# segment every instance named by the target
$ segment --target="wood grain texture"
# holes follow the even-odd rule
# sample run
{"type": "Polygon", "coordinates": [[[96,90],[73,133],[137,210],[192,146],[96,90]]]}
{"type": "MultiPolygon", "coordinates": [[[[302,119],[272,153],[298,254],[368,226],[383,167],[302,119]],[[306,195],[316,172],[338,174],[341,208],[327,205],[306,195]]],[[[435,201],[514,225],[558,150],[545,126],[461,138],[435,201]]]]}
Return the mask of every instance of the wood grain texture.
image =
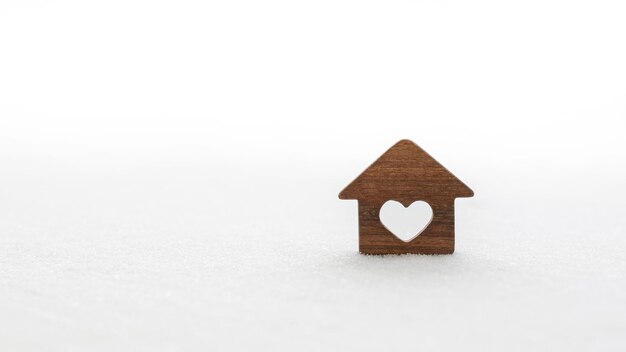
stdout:
{"type": "Polygon", "coordinates": [[[353,181],[339,195],[339,199],[356,199],[358,203],[359,225],[359,252],[366,254],[453,254],[455,247],[454,202],[457,197],[473,197],[473,191],[422,149],[410,140],[401,140],[388,150],[353,181]],[[380,220],[380,209],[387,200],[395,200],[407,207],[414,202],[420,200],[427,202],[433,210],[433,217],[431,222],[419,235],[408,242],[404,242],[388,230],[380,220]]]}

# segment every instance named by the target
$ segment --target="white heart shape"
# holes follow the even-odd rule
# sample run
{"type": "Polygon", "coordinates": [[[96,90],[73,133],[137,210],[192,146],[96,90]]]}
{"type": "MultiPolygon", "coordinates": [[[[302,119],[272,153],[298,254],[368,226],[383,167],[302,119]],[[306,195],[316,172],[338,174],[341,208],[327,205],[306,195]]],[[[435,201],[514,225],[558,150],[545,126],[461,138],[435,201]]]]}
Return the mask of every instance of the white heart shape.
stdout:
{"type": "Polygon", "coordinates": [[[423,201],[416,201],[408,207],[404,207],[401,203],[393,200],[389,200],[381,207],[379,215],[382,224],[393,234],[404,242],[409,242],[418,236],[431,223],[433,216],[433,211],[429,204],[423,201]]]}

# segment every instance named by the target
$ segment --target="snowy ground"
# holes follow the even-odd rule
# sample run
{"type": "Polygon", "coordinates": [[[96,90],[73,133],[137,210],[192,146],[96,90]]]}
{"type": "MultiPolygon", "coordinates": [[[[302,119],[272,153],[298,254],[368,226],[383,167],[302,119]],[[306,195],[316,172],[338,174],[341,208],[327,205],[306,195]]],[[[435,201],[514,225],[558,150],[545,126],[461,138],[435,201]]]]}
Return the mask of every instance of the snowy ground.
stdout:
{"type": "Polygon", "coordinates": [[[231,165],[196,160],[132,159],[117,163],[113,157],[96,157],[54,160],[4,158],[0,192],[0,339],[3,351],[40,350],[255,350],[427,350],[616,350],[626,348],[626,282],[624,190],[619,188],[619,197],[610,197],[622,180],[610,178],[587,192],[581,188],[577,197],[567,193],[578,185],[566,181],[547,187],[528,179],[530,174],[471,175],[473,169],[456,173],[475,189],[476,198],[457,200],[457,252],[450,256],[360,256],[356,250],[356,203],[337,200],[337,193],[353,176],[352,164],[321,172],[295,163],[278,174],[251,167],[242,174],[259,176],[251,182],[231,165]]]}
{"type": "Polygon", "coordinates": [[[626,2],[610,0],[447,1],[433,0],[279,0],[179,1],[127,0],[0,0],[0,352],[79,351],[497,351],[626,351],[626,20],[626,2]],[[339,191],[386,149],[402,138],[412,139],[474,190],[476,197],[456,201],[456,253],[449,256],[362,256],[357,253],[357,202],[338,200],[339,191]]]}

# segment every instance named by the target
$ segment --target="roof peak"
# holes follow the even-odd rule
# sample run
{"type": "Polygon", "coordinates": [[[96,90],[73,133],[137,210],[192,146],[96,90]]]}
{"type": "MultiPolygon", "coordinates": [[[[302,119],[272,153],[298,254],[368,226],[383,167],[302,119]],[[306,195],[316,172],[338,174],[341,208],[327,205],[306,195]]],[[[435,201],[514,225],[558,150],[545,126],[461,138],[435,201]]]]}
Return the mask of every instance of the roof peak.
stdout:
{"type": "Polygon", "coordinates": [[[401,139],[386,151],[367,168],[338,195],[340,199],[396,199],[413,200],[433,198],[452,198],[473,196],[473,191],[419,146],[409,139],[401,139]]]}

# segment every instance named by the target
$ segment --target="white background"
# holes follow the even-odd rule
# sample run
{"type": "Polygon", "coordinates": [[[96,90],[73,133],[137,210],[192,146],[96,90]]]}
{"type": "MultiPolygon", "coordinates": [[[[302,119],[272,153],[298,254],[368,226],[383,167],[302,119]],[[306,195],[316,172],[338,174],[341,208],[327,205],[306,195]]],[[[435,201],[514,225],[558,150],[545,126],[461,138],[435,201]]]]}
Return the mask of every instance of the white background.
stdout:
{"type": "Polygon", "coordinates": [[[626,141],[626,4],[620,1],[205,1],[0,1],[0,349],[4,351],[325,350],[623,351],[626,347],[626,141]],[[357,254],[356,202],[337,200],[339,190],[401,137],[414,140],[474,190],[475,198],[457,200],[457,252],[450,256],[369,257],[357,254]]]}

